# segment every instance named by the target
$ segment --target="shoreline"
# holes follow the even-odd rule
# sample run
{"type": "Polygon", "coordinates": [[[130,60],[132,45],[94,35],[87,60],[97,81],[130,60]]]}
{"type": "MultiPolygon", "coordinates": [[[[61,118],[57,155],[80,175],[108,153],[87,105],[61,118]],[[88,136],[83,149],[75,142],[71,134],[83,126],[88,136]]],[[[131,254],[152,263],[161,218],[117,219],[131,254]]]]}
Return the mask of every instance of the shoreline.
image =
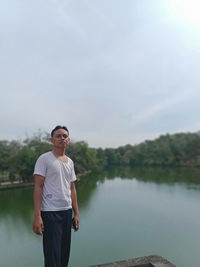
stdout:
{"type": "MultiPolygon", "coordinates": [[[[30,182],[16,181],[12,182],[6,181],[8,182],[0,182],[0,191],[13,189],[22,188],[26,188],[33,187],[34,185],[34,181],[30,182]]],[[[86,172],[78,174],[77,175],[77,182],[79,182],[81,178],[82,177],[90,173],[90,171],[86,171],[86,172]]]]}
{"type": "Polygon", "coordinates": [[[34,185],[34,183],[32,182],[12,182],[14,183],[8,182],[3,182],[5,183],[0,183],[0,191],[3,190],[7,190],[21,188],[26,188],[33,187],[34,185]]]}

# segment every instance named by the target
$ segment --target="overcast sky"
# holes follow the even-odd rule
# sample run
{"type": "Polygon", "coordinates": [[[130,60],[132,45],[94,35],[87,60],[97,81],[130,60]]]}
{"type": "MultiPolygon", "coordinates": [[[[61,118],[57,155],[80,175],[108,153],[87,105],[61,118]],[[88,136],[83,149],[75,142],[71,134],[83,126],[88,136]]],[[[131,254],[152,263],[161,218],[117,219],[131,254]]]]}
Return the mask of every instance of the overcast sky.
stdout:
{"type": "Polygon", "coordinates": [[[0,102],[0,140],[23,139],[26,135],[31,136],[40,129],[48,133],[57,124],[65,125],[70,129],[71,138],[75,141],[84,140],[92,147],[116,147],[128,144],[136,144],[148,139],[155,139],[161,134],[181,132],[194,132],[200,130],[200,77],[199,73],[200,55],[200,20],[199,15],[200,5],[198,0],[47,0],[42,1],[36,0],[0,0],[0,102]]]}

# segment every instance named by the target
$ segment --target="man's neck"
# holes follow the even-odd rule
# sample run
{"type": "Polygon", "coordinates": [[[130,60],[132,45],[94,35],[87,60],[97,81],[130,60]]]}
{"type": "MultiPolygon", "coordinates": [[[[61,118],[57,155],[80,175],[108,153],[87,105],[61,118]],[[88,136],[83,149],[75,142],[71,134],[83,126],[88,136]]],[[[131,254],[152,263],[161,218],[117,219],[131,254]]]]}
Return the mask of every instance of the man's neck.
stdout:
{"type": "Polygon", "coordinates": [[[59,157],[60,156],[64,156],[65,154],[65,149],[53,148],[53,150],[52,151],[55,156],[59,157]]]}

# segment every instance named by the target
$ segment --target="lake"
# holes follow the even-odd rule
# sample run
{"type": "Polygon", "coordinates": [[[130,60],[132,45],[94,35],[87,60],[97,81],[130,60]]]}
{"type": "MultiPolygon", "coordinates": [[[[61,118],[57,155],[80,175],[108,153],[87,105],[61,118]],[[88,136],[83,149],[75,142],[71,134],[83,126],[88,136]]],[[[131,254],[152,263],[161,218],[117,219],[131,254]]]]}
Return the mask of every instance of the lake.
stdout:
{"type": "MultiPolygon", "coordinates": [[[[106,172],[81,179],[77,186],[81,219],[81,226],[80,231],[72,234],[72,249],[69,267],[85,267],[96,264],[155,254],[161,255],[179,267],[200,267],[200,170],[194,169],[143,168],[127,169],[118,169],[114,168],[106,172]]],[[[32,233],[32,188],[0,191],[0,267],[43,267],[42,242],[41,237],[32,233]]]]}

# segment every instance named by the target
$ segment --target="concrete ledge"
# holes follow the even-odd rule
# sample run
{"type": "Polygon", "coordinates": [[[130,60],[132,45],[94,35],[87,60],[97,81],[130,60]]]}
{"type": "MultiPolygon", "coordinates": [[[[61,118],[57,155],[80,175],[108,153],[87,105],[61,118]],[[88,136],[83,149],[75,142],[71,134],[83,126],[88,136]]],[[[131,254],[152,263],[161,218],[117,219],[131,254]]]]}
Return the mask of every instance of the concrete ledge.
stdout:
{"type": "Polygon", "coordinates": [[[175,267],[177,266],[173,264],[169,262],[169,261],[162,257],[157,255],[151,255],[149,256],[148,256],[137,258],[130,259],[121,261],[117,261],[115,262],[102,264],[90,266],[91,267],[175,267]]]}

